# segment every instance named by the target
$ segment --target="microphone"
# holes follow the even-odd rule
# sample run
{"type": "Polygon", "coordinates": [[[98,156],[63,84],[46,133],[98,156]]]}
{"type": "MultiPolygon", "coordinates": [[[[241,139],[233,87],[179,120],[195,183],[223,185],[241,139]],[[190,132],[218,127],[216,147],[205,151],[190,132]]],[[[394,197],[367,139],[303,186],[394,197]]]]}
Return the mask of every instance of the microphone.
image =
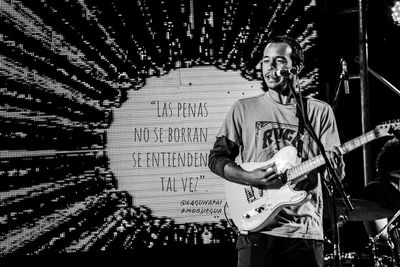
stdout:
{"type": "Polygon", "coordinates": [[[342,77],[344,84],[345,93],[348,94],[350,93],[349,86],[349,80],[347,68],[347,64],[345,60],[343,58],[341,61],[342,73],[342,77]]]}
{"type": "Polygon", "coordinates": [[[273,70],[270,72],[271,77],[275,79],[279,78],[280,77],[287,77],[291,75],[289,74],[297,74],[298,72],[297,68],[295,67],[294,67],[287,69],[288,68],[283,69],[273,70]]]}

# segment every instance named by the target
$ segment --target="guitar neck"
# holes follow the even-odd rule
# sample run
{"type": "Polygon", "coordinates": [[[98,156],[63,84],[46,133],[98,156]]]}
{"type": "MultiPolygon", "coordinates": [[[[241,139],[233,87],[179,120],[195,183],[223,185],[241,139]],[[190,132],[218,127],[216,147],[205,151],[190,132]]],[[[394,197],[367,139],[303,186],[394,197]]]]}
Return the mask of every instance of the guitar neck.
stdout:
{"type": "MultiPolygon", "coordinates": [[[[306,174],[311,171],[325,164],[324,156],[320,155],[311,159],[307,160],[302,163],[291,168],[286,171],[287,181],[290,181],[295,179],[306,174]]],[[[372,130],[359,137],[353,139],[345,143],[338,147],[338,148],[342,155],[346,154],[351,151],[377,138],[377,136],[374,130],[372,130]]]]}

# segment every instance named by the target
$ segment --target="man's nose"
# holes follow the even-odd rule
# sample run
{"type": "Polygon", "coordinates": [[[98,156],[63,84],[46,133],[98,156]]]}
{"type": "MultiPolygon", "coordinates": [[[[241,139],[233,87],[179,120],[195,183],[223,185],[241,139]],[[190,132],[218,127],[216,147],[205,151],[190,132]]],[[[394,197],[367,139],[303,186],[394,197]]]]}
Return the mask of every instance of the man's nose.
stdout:
{"type": "Polygon", "coordinates": [[[267,63],[267,68],[268,70],[272,69],[276,69],[277,65],[276,66],[276,61],[273,60],[267,63]]]}
{"type": "Polygon", "coordinates": [[[276,69],[276,62],[274,61],[270,61],[272,62],[263,63],[265,66],[266,70],[268,70],[268,71],[272,69],[276,69]]]}

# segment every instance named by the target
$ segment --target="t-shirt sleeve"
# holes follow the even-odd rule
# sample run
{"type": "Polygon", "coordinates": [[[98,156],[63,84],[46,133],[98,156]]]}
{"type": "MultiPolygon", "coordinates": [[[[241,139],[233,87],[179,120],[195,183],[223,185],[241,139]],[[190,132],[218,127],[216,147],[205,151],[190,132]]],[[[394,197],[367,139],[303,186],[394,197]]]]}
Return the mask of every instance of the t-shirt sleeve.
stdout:
{"type": "Polygon", "coordinates": [[[227,163],[234,162],[236,157],[239,153],[239,150],[241,142],[241,123],[242,115],[241,105],[238,100],[232,106],[226,116],[218,133],[216,137],[216,141],[213,148],[211,149],[209,159],[209,167],[211,171],[224,178],[224,167],[227,163]]]}
{"type": "Polygon", "coordinates": [[[224,178],[225,178],[224,172],[224,168],[227,163],[235,163],[235,159],[239,152],[239,147],[234,143],[229,140],[224,136],[220,137],[217,137],[213,147],[210,152],[208,165],[211,171],[216,174],[224,178]]]}
{"type": "Polygon", "coordinates": [[[225,136],[226,138],[240,147],[242,144],[241,136],[243,116],[243,105],[239,102],[241,101],[238,101],[234,103],[229,111],[226,116],[218,133],[217,132],[217,137],[220,137],[225,136]]]}
{"type": "Polygon", "coordinates": [[[324,112],[321,117],[321,134],[320,138],[321,142],[326,150],[329,150],[336,146],[338,146],[341,144],[337,126],[336,119],[334,113],[332,109],[329,105],[325,105],[324,112]]]}

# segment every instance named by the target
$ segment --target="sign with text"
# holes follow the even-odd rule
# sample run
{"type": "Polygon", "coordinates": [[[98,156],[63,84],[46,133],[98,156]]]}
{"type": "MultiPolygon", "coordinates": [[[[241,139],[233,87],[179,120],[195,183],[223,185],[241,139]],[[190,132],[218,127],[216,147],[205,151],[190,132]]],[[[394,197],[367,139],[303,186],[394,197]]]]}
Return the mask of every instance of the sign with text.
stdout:
{"type": "Polygon", "coordinates": [[[208,157],[218,131],[228,111],[234,102],[240,98],[261,94],[260,81],[250,82],[241,77],[238,72],[220,70],[210,66],[175,70],[162,77],[154,77],[147,79],[146,86],[139,90],[130,92],[127,100],[121,108],[114,110],[114,120],[108,132],[108,153],[111,169],[117,177],[119,190],[126,190],[133,196],[134,206],[144,205],[150,208],[155,216],[165,216],[175,219],[176,223],[213,221],[224,218],[225,199],[224,194],[224,180],[211,172],[208,167],[208,157]]]}

